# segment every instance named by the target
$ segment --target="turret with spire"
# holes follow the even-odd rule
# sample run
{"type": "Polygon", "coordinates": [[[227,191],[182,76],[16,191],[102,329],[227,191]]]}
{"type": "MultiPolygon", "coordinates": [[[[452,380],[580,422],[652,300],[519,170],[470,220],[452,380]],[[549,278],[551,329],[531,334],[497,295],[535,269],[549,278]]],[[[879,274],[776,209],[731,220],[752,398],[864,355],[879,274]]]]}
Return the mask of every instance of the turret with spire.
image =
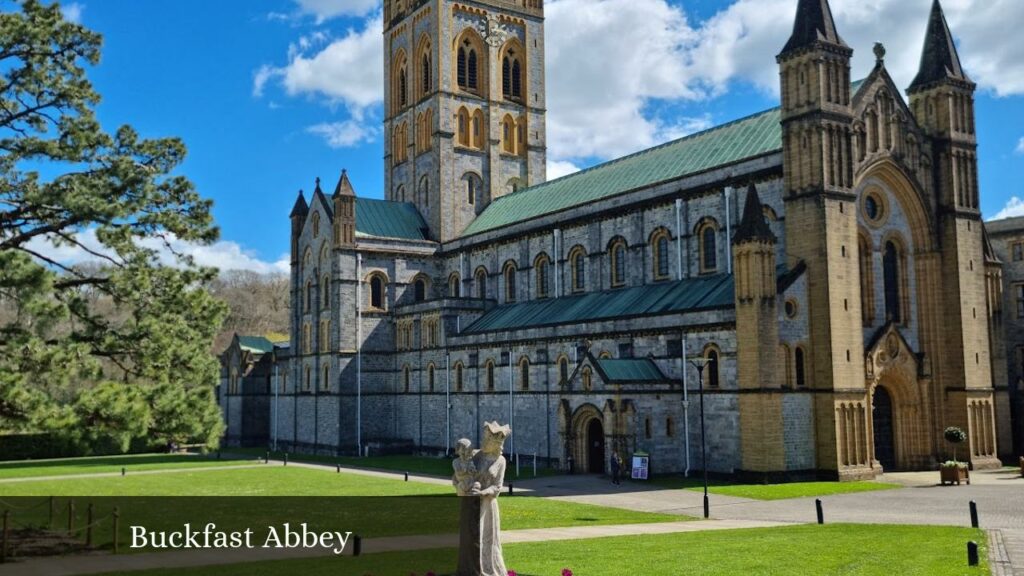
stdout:
{"type": "Polygon", "coordinates": [[[297,264],[299,260],[298,247],[299,239],[309,209],[302,190],[299,190],[297,198],[289,215],[291,222],[291,262],[293,266],[297,264]]]}
{"type": "Polygon", "coordinates": [[[353,248],[355,244],[355,197],[355,192],[347,175],[347,171],[343,168],[332,197],[334,216],[334,242],[335,248],[353,248]]]}

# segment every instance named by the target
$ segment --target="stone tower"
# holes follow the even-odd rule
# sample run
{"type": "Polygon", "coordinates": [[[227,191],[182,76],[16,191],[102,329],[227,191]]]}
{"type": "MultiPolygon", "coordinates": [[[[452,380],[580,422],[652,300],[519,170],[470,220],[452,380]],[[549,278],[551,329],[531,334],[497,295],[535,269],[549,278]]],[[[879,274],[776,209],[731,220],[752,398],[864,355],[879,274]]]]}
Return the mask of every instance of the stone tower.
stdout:
{"type": "Polygon", "coordinates": [[[463,3],[446,0],[386,0],[384,4],[385,150],[385,183],[387,200],[415,203],[429,226],[432,239],[443,242],[454,238],[494,199],[515,190],[544,181],[546,160],[543,10],[541,0],[506,1],[491,0],[463,3]]]}
{"type": "Polygon", "coordinates": [[[978,456],[994,454],[991,352],[988,331],[988,302],[985,272],[983,231],[979,203],[974,104],[975,85],[963,71],[952,36],[939,1],[934,0],[930,16],[919,71],[908,90],[911,109],[919,125],[932,139],[933,168],[935,172],[938,232],[942,249],[940,267],[943,280],[942,301],[938,316],[943,332],[943,353],[936,361],[940,363],[937,388],[946,392],[937,433],[939,446],[945,446],[940,434],[943,427],[955,425],[969,431],[973,464],[977,467],[991,464],[978,456]]]}
{"type": "Polygon", "coordinates": [[[779,332],[775,253],[777,240],[769,227],[755,186],[751,184],[747,193],[742,219],[732,240],[734,260],[738,380],[740,390],[739,403],[742,464],[741,473],[762,476],[767,473],[786,469],[783,429],[782,383],[777,368],[779,353],[779,332]]]}
{"type": "Polygon", "coordinates": [[[779,56],[781,83],[787,254],[787,264],[791,270],[802,261],[806,266],[809,333],[809,386],[815,390],[814,399],[817,468],[845,479],[873,475],[866,453],[867,406],[857,250],[857,214],[853,177],[851,137],[852,122],[850,64],[853,51],[837,34],[828,0],[800,0],[792,35],[779,56]],[[848,443],[860,447],[857,454],[843,454],[835,414],[851,409],[859,417],[859,422],[845,422],[858,441],[848,443]]]}

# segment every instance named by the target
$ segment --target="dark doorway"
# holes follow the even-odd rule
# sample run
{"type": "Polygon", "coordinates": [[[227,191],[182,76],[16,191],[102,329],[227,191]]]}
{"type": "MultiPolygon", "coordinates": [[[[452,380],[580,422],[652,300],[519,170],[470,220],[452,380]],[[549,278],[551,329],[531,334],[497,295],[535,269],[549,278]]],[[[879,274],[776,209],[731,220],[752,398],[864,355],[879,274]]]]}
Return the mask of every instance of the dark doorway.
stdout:
{"type": "Polygon", "coordinates": [[[603,431],[603,426],[599,418],[593,418],[587,426],[588,468],[588,472],[597,474],[604,473],[605,469],[605,439],[603,431]]]}
{"type": "Polygon", "coordinates": [[[881,386],[875,388],[873,403],[873,434],[875,449],[875,458],[882,466],[884,470],[889,471],[895,469],[895,458],[892,399],[887,390],[881,386]]]}

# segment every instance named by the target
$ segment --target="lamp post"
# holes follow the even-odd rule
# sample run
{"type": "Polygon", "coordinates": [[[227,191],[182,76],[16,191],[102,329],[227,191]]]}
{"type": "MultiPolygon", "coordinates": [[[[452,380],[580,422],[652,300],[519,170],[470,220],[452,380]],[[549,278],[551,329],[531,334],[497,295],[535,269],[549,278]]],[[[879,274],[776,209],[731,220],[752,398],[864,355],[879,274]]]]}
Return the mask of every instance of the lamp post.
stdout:
{"type": "Polygon", "coordinates": [[[702,356],[689,358],[688,361],[698,372],[700,410],[701,430],[701,442],[704,494],[703,505],[704,503],[704,515],[705,519],[709,518],[708,476],[707,456],[706,447],[706,433],[704,409],[703,370],[711,362],[708,358],[702,356]]]}

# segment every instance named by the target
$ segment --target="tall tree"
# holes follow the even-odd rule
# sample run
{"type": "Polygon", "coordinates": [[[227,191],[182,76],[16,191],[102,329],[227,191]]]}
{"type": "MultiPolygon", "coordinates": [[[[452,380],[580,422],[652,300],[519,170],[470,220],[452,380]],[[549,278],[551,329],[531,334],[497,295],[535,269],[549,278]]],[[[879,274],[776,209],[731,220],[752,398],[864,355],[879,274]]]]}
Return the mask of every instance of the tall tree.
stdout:
{"type": "Polygon", "coordinates": [[[176,253],[174,266],[162,265],[153,244],[173,253],[172,240],[209,244],[219,236],[210,214],[211,202],[200,197],[189,180],[175,172],[187,153],[182,142],[176,138],[143,139],[128,125],[111,134],[102,130],[93,110],[101,98],[87,79],[86,68],[100,64],[101,36],[81,26],[64,20],[58,5],[23,0],[18,11],[0,13],[0,310],[0,430],[60,430],[91,444],[99,433],[123,448],[130,437],[161,431],[162,436],[218,438],[222,427],[212,393],[220,368],[208,350],[226,311],[206,290],[217,271],[198,267],[187,255],[176,253]],[[97,265],[74,267],[53,255],[52,245],[88,253],[97,265]]]}

